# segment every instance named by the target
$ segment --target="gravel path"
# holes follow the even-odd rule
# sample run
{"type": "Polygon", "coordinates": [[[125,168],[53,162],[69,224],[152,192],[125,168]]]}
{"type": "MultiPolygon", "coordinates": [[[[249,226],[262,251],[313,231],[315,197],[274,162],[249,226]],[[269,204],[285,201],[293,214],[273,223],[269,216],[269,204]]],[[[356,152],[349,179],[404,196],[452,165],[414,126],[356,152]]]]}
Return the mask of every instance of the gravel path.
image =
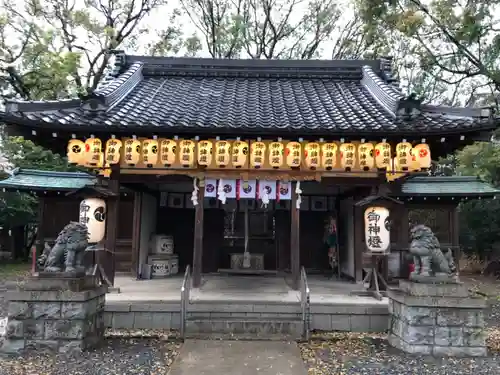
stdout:
{"type": "Polygon", "coordinates": [[[342,375],[346,374],[359,375],[453,375],[473,374],[475,375],[500,374],[500,358],[496,355],[482,359],[463,359],[423,357],[406,354],[388,345],[385,339],[385,335],[345,333],[333,333],[324,335],[320,338],[314,338],[308,343],[304,343],[299,345],[304,360],[308,369],[308,375],[342,375]]]}
{"type": "Polygon", "coordinates": [[[107,338],[103,346],[95,350],[72,356],[47,354],[36,352],[29,352],[20,357],[0,357],[0,375],[130,375],[135,374],[140,375],[167,374],[170,366],[177,354],[181,344],[177,340],[147,339],[131,339],[107,338]]]}

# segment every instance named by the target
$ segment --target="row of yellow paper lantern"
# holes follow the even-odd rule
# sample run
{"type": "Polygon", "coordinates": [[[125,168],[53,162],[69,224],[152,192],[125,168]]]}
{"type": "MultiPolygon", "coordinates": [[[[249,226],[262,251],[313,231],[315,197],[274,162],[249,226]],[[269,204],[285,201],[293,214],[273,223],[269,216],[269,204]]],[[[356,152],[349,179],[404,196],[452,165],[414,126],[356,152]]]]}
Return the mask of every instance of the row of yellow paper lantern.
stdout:
{"type": "Polygon", "coordinates": [[[398,143],[396,147],[396,157],[392,159],[392,152],[390,143],[339,143],[330,142],[324,143],[314,142],[302,143],[293,141],[289,142],[275,142],[267,143],[259,141],[246,142],[221,140],[217,141],[203,140],[196,142],[191,140],[149,139],[142,140],[134,139],[110,139],[106,142],[105,153],[102,152],[102,141],[96,138],[89,138],[85,142],[74,139],[68,143],[68,158],[70,163],[100,168],[119,163],[123,153],[123,163],[134,167],[140,163],[150,167],[161,165],[168,168],[177,164],[183,167],[193,167],[198,166],[224,168],[224,167],[243,168],[249,163],[251,168],[262,168],[267,166],[277,169],[284,167],[295,168],[304,167],[311,170],[321,169],[328,170],[339,168],[350,170],[370,170],[376,167],[382,169],[404,171],[420,170],[430,168],[431,162],[430,150],[428,144],[420,144],[414,147],[408,142],[398,143]]]}

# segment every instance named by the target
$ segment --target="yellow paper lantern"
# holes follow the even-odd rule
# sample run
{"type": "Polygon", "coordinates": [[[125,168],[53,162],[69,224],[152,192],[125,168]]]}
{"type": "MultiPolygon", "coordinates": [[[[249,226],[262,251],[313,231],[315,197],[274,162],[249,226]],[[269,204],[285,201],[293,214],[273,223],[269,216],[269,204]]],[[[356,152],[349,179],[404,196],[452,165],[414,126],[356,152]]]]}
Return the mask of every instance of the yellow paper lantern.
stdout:
{"type": "Polygon", "coordinates": [[[129,165],[133,166],[139,163],[141,154],[141,143],[139,140],[135,139],[127,139],[125,142],[124,156],[125,162],[128,166],[129,165]]]}
{"type": "Polygon", "coordinates": [[[194,166],[195,156],[195,149],[196,145],[194,141],[188,140],[183,140],[181,141],[180,142],[180,149],[179,153],[180,157],[179,156],[181,166],[186,167],[192,167],[194,166]]]}
{"type": "Polygon", "coordinates": [[[96,138],[90,138],[85,141],[85,159],[84,164],[88,167],[97,167],[101,161],[102,147],[102,143],[100,139],[96,138]]]}
{"type": "Polygon", "coordinates": [[[371,143],[362,143],[358,145],[358,152],[359,166],[361,170],[367,171],[373,168],[375,163],[374,156],[374,145],[371,143]]]}
{"type": "Polygon", "coordinates": [[[210,166],[212,162],[213,154],[213,144],[211,141],[203,140],[198,142],[197,157],[197,161],[199,165],[204,166],[210,166]]]}
{"type": "Polygon", "coordinates": [[[261,168],[264,162],[265,158],[266,148],[266,144],[262,142],[258,141],[256,142],[252,142],[250,148],[250,163],[251,167],[256,169],[261,168]]]}
{"type": "Polygon", "coordinates": [[[218,141],[215,143],[216,159],[215,158],[217,167],[223,168],[228,166],[231,160],[231,144],[229,141],[223,140],[225,141],[218,141]]]}
{"type": "Polygon", "coordinates": [[[300,143],[298,142],[289,142],[286,147],[285,154],[286,152],[286,162],[288,166],[292,168],[296,168],[300,167],[301,163],[302,147],[300,143]]]}
{"type": "Polygon", "coordinates": [[[427,169],[431,168],[431,164],[432,164],[430,147],[426,144],[418,144],[413,148],[412,152],[415,157],[420,169],[427,169]]]}
{"type": "Polygon", "coordinates": [[[352,143],[344,143],[340,145],[340,160],[341,168],[347,170],[351,170],[354,168],[356,161],[356,146],[352,143]]]}
{"type": "Polygon", "coordinates": [[[269,144],[269,164],[272,168],[277,169],[281,168],[283,166],[284,154],[284,146],[282,142],[273,142],[269,144]]]}
{"type": "Polygon", "coordinates": [[[243,141],[235,141],[232,146],[232,166],[236,168],[240,168],[245,166],[247,162],[249,148],[248,147],[248,143],[247,143],[243,141]]]}
{"type": "Polygon", "coordinates": [[[142,157],[143,164],[147,165],[148,167],[152,167],[158,163],[158,161],[159,149],[158,151],[159,144],[158,140],[152,139],[147,139],[142,142],[142,147],[143,159],[142,157]]]}
{"type": "Polygon", "coordinates": [[[407,142],[403,142],[396,145],[396,155],[397,165],[399,166],[399,170],[401,171],[405,171],[409,170],[411,163],[411,153],[412,145],[407,142]]]}
{"type": "Polygon", "coordinates": [[[418,171],[420,171],[420,167],[419,160],[418,162],[416,155],[415,150],[416,149],[412,148],[410,153],[411,155],[410,167],[409,170],[413,172],[418,171]]]}
{"type": "Polygon", "coordinates": [[[105,161],[107,166],[114,164],[118,164],[120,161],[120,156],[122,144],[121,140],[115,139],[109,139],[106,143],[105,161]]]}
{"type": "Polygon", "coordinates": [[[160,142],[160,156],[161,164],[165,167],[170,167],[175,163],[176,159],[177,143],[175,140],[169,139],[162,139],[160,142]]]}
{"type": "Polygon", "coordinates": [[[383,142],[381,143],[376,144],[375,149],[375,163],[377,168],[389,170],[390,169],[392,164],[391,159],[392,158],[391,151],[391,146],[388,142],[383,142]]]}
{"type": "Polygon", "coordinates": [[[338,148],[337,144],[333,143],[326,143],[322,145],[321,159],[322,167],[327,171],[331,170],[335,168],[337,164],[337,160],[338,148]]]}
{"type": "Polygon", "coordinates": [[[321,149],[319,144],[315,142],[310,142],[312,143],[307,143],[304,148],[304,162],[307,168],[312,170],[316,170],[321,164],[319,163],[321,162],[320,157],[321,149]]]}
{"type": "Polygon", "coordinates": [[[68,163],[72,164],[83,165],[85,162],[85,142],[84,142],[80,140],[73,139],[68,142],[67,153],[68,163]]]}

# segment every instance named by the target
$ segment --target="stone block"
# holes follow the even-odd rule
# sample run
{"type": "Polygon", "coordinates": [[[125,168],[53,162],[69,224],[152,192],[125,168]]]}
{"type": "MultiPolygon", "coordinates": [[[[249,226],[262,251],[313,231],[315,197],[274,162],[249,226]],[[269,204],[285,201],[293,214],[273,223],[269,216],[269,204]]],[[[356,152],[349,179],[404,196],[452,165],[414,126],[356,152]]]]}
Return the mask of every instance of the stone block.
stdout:
{"type": "Polygon", "coordinates": [[[436,318],[436,309],[426,307],[412,306],[408,306],[399,304],[400,308],[400,317],[407,322],[412,325],[431,325],[435,324],[436,318]]]}
{"type": "Polygon", "coordinates": [[[27,340],[26,343],[26,348],[28,349],[40,351],[48,351],[57,352],[59,347],[59,342],[56,340],[27,340]]]}
{"type": "Polygon", "coordinates": [[[6,327],[5,337],[9,339],[20,339],[24,338],[24,321],[18,320],[10,320],[9,318],[9,320],[6,327]]]}
{"type": "Polygon", "coordinates": [[[105,304],[105,306],[104,310],[108,312],[129,312],[131,311],[131,307],[130,303],[113,302],[109,302],[105,304]]]}
{"type": "Polygon", "coordinates": [[[3,340],[0,340],[0,352],[8,354],[18,354],[23,350],[25,349],[25,340],[23,339],[11,339],[7,338],[3,340]]]}
{"type": "Polygon", "coordinates": [[[465,310],[467,317],[465,321],[465,325],[468,327],[484,327],[485,325],[485,314],[484,310],[478,309],[467,309],[469,310],[465,310]]]}
{"type": "Polygon", "coordinates": [[[8,318],[11,319],[27,319],[31,318],[32,314],[32,306],[27,302],[21,302],[11,301],[8,305],[8,318]]]}
{"type": "Polygon", "coordinates": [[[350,316],[348,315],[331,315],[331,330],[336,331],[348,331],[350,328],[350,316]]]}
{"type": "Polygon", "coordinates": [[[57,319],[61,318],[61,302],[56,301],[54,302],[36,302],[32,304],[33,308],[33,319],[57,319]]]}
{"type": "Polygon", "coordinates": [[[483,357],[487,355],[487,347],[462,347],[440,346],[434,346],[432,353],[435,356],[444,357],[442,356],[459,357],[483,357]]]}
{"type": "Polygon", "coordinates": [[[79,341],[62,341],[59,346],[58,351],[60,353],[70,354],[75,353],[79,353],[86,349],[86,345],[87,346],[83,340],[79,341]]]}
{"type": "Polygon", "coordinates": [[[398,337],[402,337],[403,333],[403,329],[404,325],[402,320],[397,317],[393,315],[394,316],[390,316],[389,321],[389,332],[393,335],[397,336],[398,337]]]}
{"type": "Polygon", "coordinates": [[[168,312],[158,312],[153,314],[152,324],[152,328],[155,329],[171,329],[171,327],[172,313],[168,312]]]}
{"type": "Polygon", "coordinates": [[[465,345],[473,347],[482,347],[486,346],[486,333],[484,328],[480,328],[464,327],[463,330],[463,338],[465,345]]]}
{"type": "Polygon", "coordinates": [[[404,341],[411,345],[430,345],[434,344],[434,326],[415,326],[409,325],[403,322],[403,328],[402,337],[404,341]]]}
{"type": "Polygon", "coordinates": [[[172,313],[171,318],[171,329],[180,329],[180,321],[181,323],[180,313],[172,313]]]}
{"type": "Polygon", "coordinates": [[[437,325],[442,326],[463,326],[467,319],[467,310],[462,310],[455,308],[440,308],[435,310],[437,313],[437,325]]]}
{"type": "Polygon", "coordinates": [[[369,332],[370,328],[370,320],[368,315],[351,315],[350,318],[350,330],[354,332],[369,332]]]}
{"type": "Polygon", "coordinates": [[[104,319],[104,324],[106,328],[110,328],[112,327],[112,323],[113,313],[108,312],[104,312],[106,313],[103,313],[104,319]]]}
{"type": "Polygon", "coordinates": [[[24,321],[24,334],[27,339],[44,339],[45,335],[45,324],[44,320],[26,320],[28,321],[24,321]]]}
{"type": "Polygon", "coordinates": [[[331,331],[332,329],[332,320],[331,315],[327,314],[312,314],[311,329],[319,330],[324,331],[331,331]]]}
{"type": "Polygon", "coordinates": [[[93,306],[91,301],[87,302],[63,302],[61,305],[61,319],[84,319],[88,313],[96,310],[95,301],[93,306]]]}
{"type": "Polygon", "coordinates": [[[455,298],[468,297],[469,293],[467,287],[460,283],[424,283],[414,282],[406,280],[400,280],[399,287],[400,290],[411,296],[438,297],[453,297],[455,298]]]}
{"type": "Polygon", "coordinates": [[[136,329],[152,329],[153,327],[153,317],[154,313],[148,312],[138,312],[134,313],[134,319],[133,328],[136,329]]]}
{"type": "Polygon", "coordinates": [[[370,326],[370,332],[386,332],[389,328],[389,316],[387,315],[371,315],[369,316],[370,326]]]}
{"type": "Polygon", "coordinates": [[[115,312],[114,314],[113,312],[112,323],[112,328],[117,329],[129,329],[134,328],[134,314],[136,313],[115,312]]]}
{"type": "Polygon", "coordinates": [[[45,323],[45,340],[62,339],[82,339],[87,331],[86,323],[82,320],[56,320],[52,321],[48,320],[45,323]]]}
{"type": "Polygon", "coordinates": [[[461,327],[435,327],[435,334],[434,341],[435,345],[442,346],[464,346],[463,335],[463,331],[461,327]]]}
{"type": "Polygon", "coordinates": [[[399,337],[393,335],[389,335],[388,340],[389,344],[396,348],[411,354],[424,355],[428,355],[432,354],[432,346],[426,345],[411,345],[407,343],[399,337]]]}

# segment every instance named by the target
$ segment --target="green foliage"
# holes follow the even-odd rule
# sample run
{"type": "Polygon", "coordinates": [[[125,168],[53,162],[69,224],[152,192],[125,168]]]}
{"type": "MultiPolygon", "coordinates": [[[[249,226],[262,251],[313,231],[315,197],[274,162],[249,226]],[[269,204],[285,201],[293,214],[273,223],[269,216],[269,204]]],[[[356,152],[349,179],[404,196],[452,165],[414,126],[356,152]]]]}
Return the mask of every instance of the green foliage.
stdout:
{"type": "MultiPolygon", "coordinates": [[[[59,171],[77,171],[78,168],[67,164],[67,159],[58,155],[35,144],[31,140],[26,140],[21,137],[5,137],[0,146],[0,153],[5,157],[6,161],[2,168],[2,174],[4,179],[10,175],[7,171],[17,168],[48,170],[59,171]]],[[[37,210],[37,198],[31,194],[16,192],[0,192],[0,227],[5,228],[10,228],[32,222],[36,220],[37,210]]]]}

